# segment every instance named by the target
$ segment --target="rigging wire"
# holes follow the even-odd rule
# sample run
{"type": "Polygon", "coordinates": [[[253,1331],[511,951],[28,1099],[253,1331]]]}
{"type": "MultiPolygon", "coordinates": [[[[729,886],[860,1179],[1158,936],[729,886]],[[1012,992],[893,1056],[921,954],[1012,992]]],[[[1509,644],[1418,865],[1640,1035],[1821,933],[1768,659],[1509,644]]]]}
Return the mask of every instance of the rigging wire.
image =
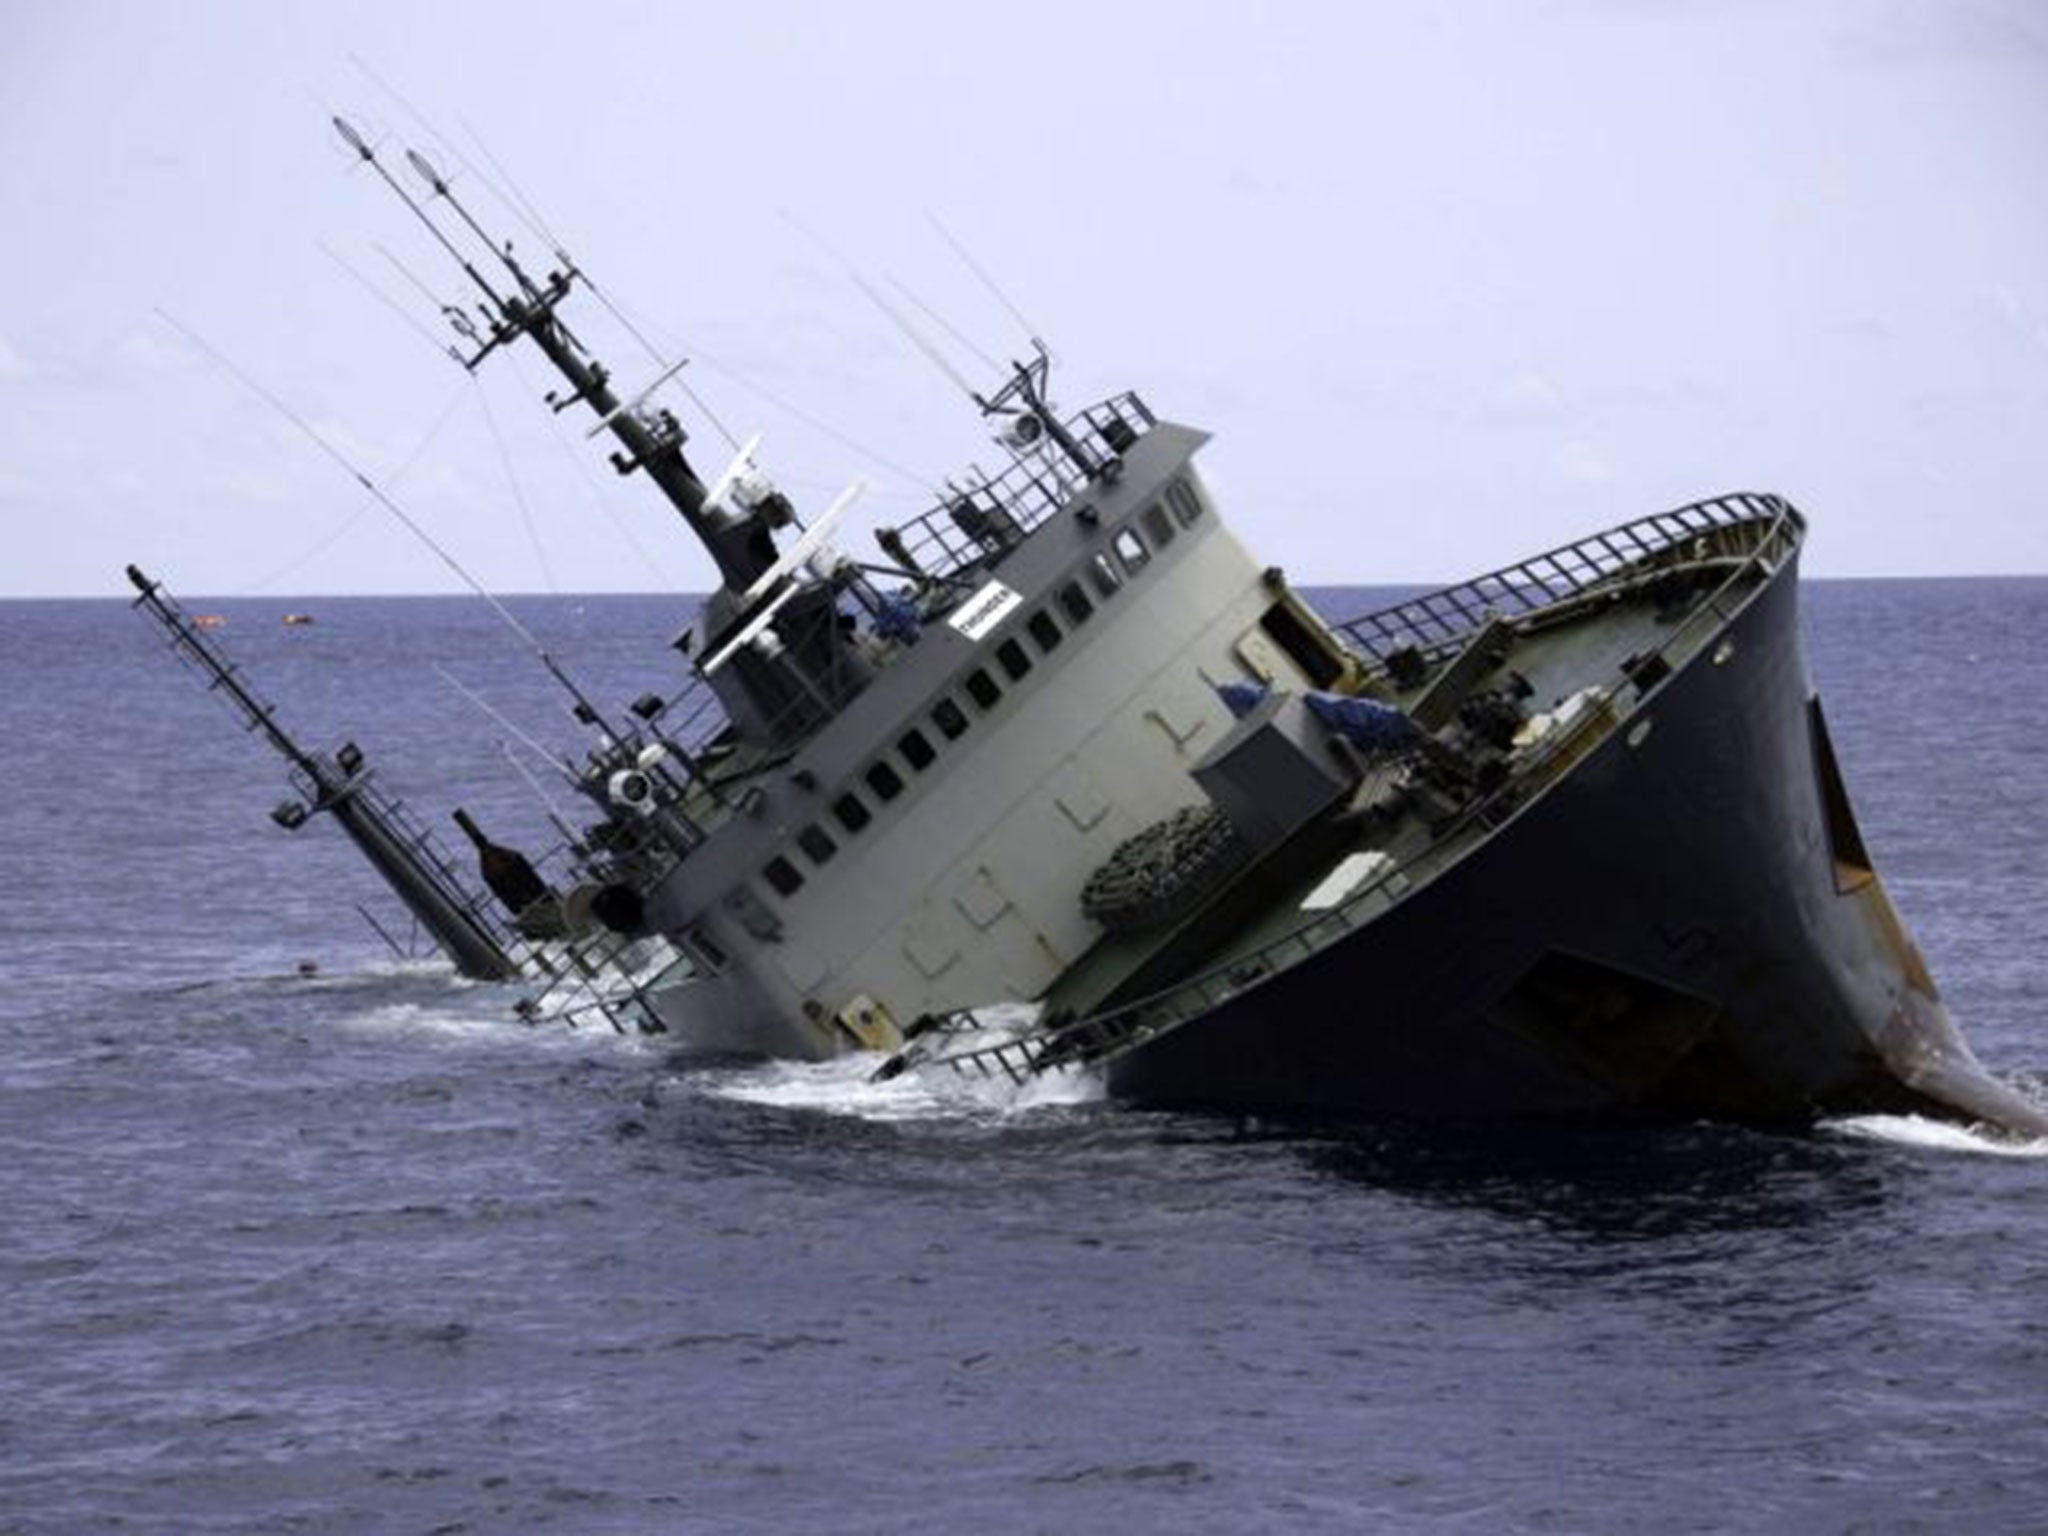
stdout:
{"type": "Polygon", "coordinates": [[[568,691],[593,721],[603,724],[601,715],[537,637],[509,611],[502,601],[476,580],[463,565],[375,481],[367,475],[298,412],[188,326],[158,306],[156,315],[261,399],[274,408],[397,519],[468,587],[486,602],[504,625],[530,647],[545,669],[568,691]]]}
{"type": "Polygon", "coordinates": [[[854,264],[848,256],[786,208],[778,211],[782,220],[837,262],[848,278],[900,333],[956,388],[978,407],[981,401],[971,384],[944,354],[907,319],[854,264]]]}
{"type": "MultiPolygon", "coordinates": [[[[375,502],[363,502],[301,552],[260,578],[239,588],[239,595],[252,595],[270,587],[323,553],[376,509],[375,502]]],[[[466,383],[456,388],[430,426],[387,478],[394,487],[415,468],[467,398],[469,391],[466,383]]]]}
{"type": "MultiPolygon", "coordinates": [[[[578,269],[578,274],[592,295],[613,319],[636,341],[655,363],[665,366],[668,360],[589,274],[578,269]]],[[[729,448],[737,451],[741,445],[740,439],[688,382],[676,376],[673,380],[675,385],[725,440],[729,448]]],[[[685,347],[680,350],[696,356],[695,350],[685,347]]]]}
{"type": "Polygon", "coordinates": [[[357,267],[324,240],[318,240],[316,245],[330,260],[340,267],[405,323],[444,359],[450,356],[445,343],[435,337],[417,317],[394,299],[357,267]]]}
{"type": "Polygon", "coordinates": [[[927,209],[924,216],[934,229],[997,301],[1016,321],[1031,340],[1038,341],[1044,334],[1029,321],[967,248],[938,217],[934,211],[927,209]]]}
{"type": "Polygon", "coordinates": [[[550,593],[559,595],[560,588],[539,536],[531,507],[521,482],[515,471],[510,453],[489,398],[488,392],[479,376],[471,372],[470,377],[495,446],[514,501],[517,506],[528,541],[550,593]]]}
{"type": "MultiPolygon", "coordinates": [[[[547,418],[552,438],[583,481],[592,501],[664,589],[681,596],[684,589],[663,562],[656,558],[636,534],[598,482],[586,457],[565,435],[560,416],[550,411],[547,418]]],[[[505,356],[524,391],[537,395],[516,352],[506,351],[505,356]]]]}
{"type": "Polygon", "coordinates": [[[573,784],[577,780],[564,760],[553,753],[506,716],[481,695],[462,682],[443,665],[435,662],[434,670],[441,679],[488,718],[512,735],[549,766],[552,771],[561,774],[573,784]]]}
{"type": "MultiPolygon", "coordinates": [[[[679,343],[678,350],[685,350],[695,359],[854,454],[938,498],[944,495],[943,490],[924,475],[893,460],[848,435],[700,346],[679,343]]],[[[658,336],[676,340],[670,332],[651,321],[644,321],[658,336]]]]}
{"type": "Polygon", "coordinates": [[[550,246],[558,256],[567,259],[564,244],[508,170],[491,151],[476,128],[465,118],[458,116],[458,123],[525,214],[527,227],[550,246]]]}
{"type": "Polygon", "coordinates": [[[979,346],[906,285],[892,274],[885,279],[901,296],[942,329],[959,345],[971,353],[986,366],[999,375],[1006,372],[1005,365],[979,346]]]}

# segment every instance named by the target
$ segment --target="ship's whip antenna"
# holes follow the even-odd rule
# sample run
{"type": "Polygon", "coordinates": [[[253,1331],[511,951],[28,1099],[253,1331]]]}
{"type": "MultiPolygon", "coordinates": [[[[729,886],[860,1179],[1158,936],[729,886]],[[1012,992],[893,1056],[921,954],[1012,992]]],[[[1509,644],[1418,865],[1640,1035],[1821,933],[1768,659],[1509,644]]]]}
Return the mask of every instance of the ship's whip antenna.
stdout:
{"type": "Polygon", "coordinates": [[[460,366],[460,355],[435,337],[418,318],[371,280],[369,276],[322,239],[317,243],[320,250],[375,298],[388,308],[426,342],[437,354],[451,358],[460,366]]]}
{"type": "Polygon", "coordinates": [[[1034,345],[1043,348],[1042,333],[1033,325],[965,246],[931,210],[926,210],[925,217],[935,230],[990,293],[1017,322],[1034,345]]]}
{"type": "Polygon", "coordinates": [[[815,244],[839,264],[847,276],[865,296],[943,376],[971,401],[979,404],[979,397],[971,384],[942,352],[895,307],[872,281],[863,274],[845,254],[786,208],[779,212],[784,221],[815,244]]]}
{"type": "Polygon", "coordinates": [[[913,305],[931,321],[942,329],[958,344],[995,372],[1004,372],[1004,365],[976,343],[900,280],[891,274],[886,279],[900,296],[913,305]]]}
{"type": "MultiPolygon", "coordinates": [[[[452,155],[465,171],[473,176],[537,239],[551,246],[557,259],[568,265],[568,255],[533,207],[523,196],[512,197],[477,170],[448,135],[443,133],[413,104],[359,54],[352,51],[348,55],[350,62],[379,90],[392,100],[442,152],[452,155]]],[[[511,180],[493,161],[493,166],[509,185],[511,180]]]]}
{"type": "Polygon", "coordinates": [[[609,734],[613,734],[580,688],[542,644],[513,614],[384,490],[286,402],[265,387],[196,332],[159,307],[154,313],[261,399],[275,409],[393,515],[477,595],[484,599],[503,623],[531,649],[547,671],[576,700],[578,716],[595,722],[609,734]]]}
{"type": "Polygon", "coordinates": [[[354,126],[337,114],[332,123],[346,144],[356,152],[360,160],[368,164],[402,202],[429,231],[450,257],[477,286],[500,312],[504,307],[504,299],[476,269],[426,211],[385,168],[374,149],[354,126]]]}
{"type": "Polygon", "coordinates": [[[522,213],[530,231],[549,244],[558,260],[567,263],[571,260],[562,242],[539,210],[507,169],[492,152],[478,131],[467,119],[458,117],[458,122],[517,206],[515,211],[522,213]]]}
{"type": "Polygon", "coordinates": [[[935,368],[970,400],[979,403],[979,398],[973,386],[929,338],[925,337],[886,297],[875,284],[856,271],[850,271],[849,275],[862,292],[935,368]]]}

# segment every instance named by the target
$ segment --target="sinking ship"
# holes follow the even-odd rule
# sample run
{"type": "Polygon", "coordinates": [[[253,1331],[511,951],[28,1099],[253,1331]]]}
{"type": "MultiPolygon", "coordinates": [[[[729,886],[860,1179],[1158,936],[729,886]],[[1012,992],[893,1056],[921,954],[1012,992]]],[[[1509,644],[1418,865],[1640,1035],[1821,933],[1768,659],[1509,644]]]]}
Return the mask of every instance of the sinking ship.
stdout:
{"type": "MultiPolygon", "coordinates": [[[[410,190],[356,131],[338,123],[349,144],[454,257],[478,298],[459,318],[464,367],[528,346],[561,375],[551,408],[588,412],[621,474],[649,482],[709,554],[721,583],[682,638],[683,681],[614,715],[575,698],[595,741],[573,775],[590,814],[548,874],[466,826],[483,857],[484,891],[366,783],[367,768],[284,745],[303,797],[279,810],[288,826],[331,811],[463,971],[528,984],[528,1011],[629,1017],[692,1050],[809,1059],[876,1052],[877,1072],[1100,1073],[1114,1097],[1143,1105],[1453,1117],[1628,1111],[1794,1122],[1839,1112],[1908,1112],[2048,1134],[2048,1114],[1982,1069],[1955,1027],[1860,834],[1803,649],[1797,604],[1803,516],[1776,495],[1733,493],[1644,518],[1377,612],[1332,623],[1236,537],[1197,465],[1206,437],[1126,393],[1074,412],[1055,408],[1042,346],[976,397],[1008,466],[958,482],[923,516],[877,534],[878,559],[854,560],[834,541],[845,497],[805,526],[746,443],[722,474],[700,475],[683,424],[651,385],[626,395],[562,313],[586,279],[564,252],[535,274],[486,233],[424,156],[410,190]]],[[[150,579],[132,570],[142,602],[215,680],[232,667],[150,579]]],[[[250,694],[237,704],[269,733],[270,707],[250,694]]]]}

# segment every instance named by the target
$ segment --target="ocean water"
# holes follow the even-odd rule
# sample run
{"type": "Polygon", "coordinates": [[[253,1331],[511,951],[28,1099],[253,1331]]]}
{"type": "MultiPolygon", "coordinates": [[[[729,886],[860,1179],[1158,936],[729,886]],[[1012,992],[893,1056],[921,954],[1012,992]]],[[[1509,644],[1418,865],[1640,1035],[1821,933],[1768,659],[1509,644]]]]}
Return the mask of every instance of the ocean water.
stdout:
{"type": "MultiPolygon", "coordinates": [[[[2048,1156],[1914,1121],[1856,1120],[1788,1134],[1695,1125],[1432,1132],[1131,1112],[1076,1081],[1010,1097],[912,1078],[870,1088],[867,1065],[684,1067],[651,1040],[520,1025],[505,993],[393,954],[353,910],[381,895],[331,827],[273,828],[281,769],[117,602],[0,603],[0,1534],[129,1532],[2014,1531],[2048,1529],[2048,1156]]],[[[2035,1092],[2048,1074],[2048,760],[2048,579],[1809,585],[1812,652],[1867,838],[1980,1056],[2035,1092]]],[[[436,676],[437,663],[551,746],[574,742],[559,696],[475,602],[330,600],[220,602],[224,643],[309,743],[356,736],[391,787],[436,816],[462,802],[506,841],[539,842],[542,811],[499,747],[507,733],[436,676]]],[[[605,598],[514,605],[601,699],[672,684],[664,642],[688,615],[681,600],[605,598]]]]}

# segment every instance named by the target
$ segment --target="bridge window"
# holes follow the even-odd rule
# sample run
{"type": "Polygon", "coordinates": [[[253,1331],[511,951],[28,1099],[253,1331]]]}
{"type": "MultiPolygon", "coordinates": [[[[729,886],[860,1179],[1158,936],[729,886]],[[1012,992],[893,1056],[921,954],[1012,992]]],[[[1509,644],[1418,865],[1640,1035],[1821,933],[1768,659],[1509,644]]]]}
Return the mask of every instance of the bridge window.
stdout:
{"type": "Polygon", "coordinates": [[[1183,527],[1191,527],[1201,514],[1201,504],[1192,487],[1184,480],[1175,480],[1166,492],[1166,501],[1183,527]]]}
{"type": "Polygon", "coordinates": [[[996,649],[996,658],[1004,671],[1011,681],[1019,681],[1031,670],[1032,664],[1023,647],[1015,638],[1011,637],[1003,641],[996,649]]]}
{"type": "Polygon", "coordinates": [[[984,669],[977,668],[966,677],[964,687],[971,700],[984,712],[992,710],[1001,697],[1001,689],[984,669]]]}
{"type": "Polygon", "coordinates": [[[952,698],[945,698],[940,700],[932,709],[930,718],[948,740],[956,740],[966,732],[970,723],[966,714],[952,698]]]}
{"type": "Polygon", "coordinates": [[[777,893],[785,898],[791,896],[804,885],[804,876],[785,858],[777,856],[764,867],[764,876],[769,884],[777,893]]]}
{"type": "Polygon", "coordinates": [[[1285,601],[1273,603],[1261,616],[1259,624],[1301,670],[1315,689],[1327,688],[1343,675],[1343,662],[1323,636],[1302,619],[1285,601]]]}
{"type": "Polygon", "coordinates": [[[891,801],[901,793],[904,787],[904,782],[901,777],[887,761],[876,761],[869,767],[864,776],[866,782],[880,800],[885,803],[891,801]]]}
{"type": "Polygon", "coordinates": [[[1127,576],[1134,577],[1149,562],[1150,554],[1142,539],[1134,529],[1127,526],[1116,535],[1112,546],[1127,576]]]}
{"type": "Polygon", "coordinates": [[[1086,622],[1093,613],[1093,605],[1082,586],[1076,582],[1070,582],[1061,591],[1059,597],[1060,603],[1071,623],[1078,625],[1086,622]]]}
{"type": "Polygon", "coordinates": [[[796,837],[797,845],[813,863],[821,866],[830,860],[836,852],[836,844],[824,830],[815,824],[808,824],[799,831],[796,837]]]}
{"type": "Polygon", "coordinates": [[[918,730],[913,728],[899,739],[898,746],[902,755],[914,770],[922,771],[936,760],[936,751],[925,736],[918,730]]]}
{"type": "Polygon", "coordinates": [[[1032,614],[1027,624],[1028,631],[1042,653],[1050,653],[1061,643],[1063,636],[1056,621],[1043,609],[1032,614]]]}
{"type": "Polygon", "coordinates": [[[1114,596],[1123,583],[1123,577],[1107,554],[1097,554],[1090,568],[1090,578],[1098,596],[1105,600],[1114,596]]]}
{"type": "Polygon", "coordinates": [[[1170,542],[1175,535],[1175,529],[1162,506],[1156,502],[1146,507],[1141,516],[1145,529],[1150,534],[1155,547],[1162,548],[1170,542]]]}
{"type": "Polygon", "coordinates": [[[832,808],[834,816],[848,832],[858,832],[868,825],[872,818],[866,807],[856,794],[849,792],[840,796],[834,803],[832,808]]]}

